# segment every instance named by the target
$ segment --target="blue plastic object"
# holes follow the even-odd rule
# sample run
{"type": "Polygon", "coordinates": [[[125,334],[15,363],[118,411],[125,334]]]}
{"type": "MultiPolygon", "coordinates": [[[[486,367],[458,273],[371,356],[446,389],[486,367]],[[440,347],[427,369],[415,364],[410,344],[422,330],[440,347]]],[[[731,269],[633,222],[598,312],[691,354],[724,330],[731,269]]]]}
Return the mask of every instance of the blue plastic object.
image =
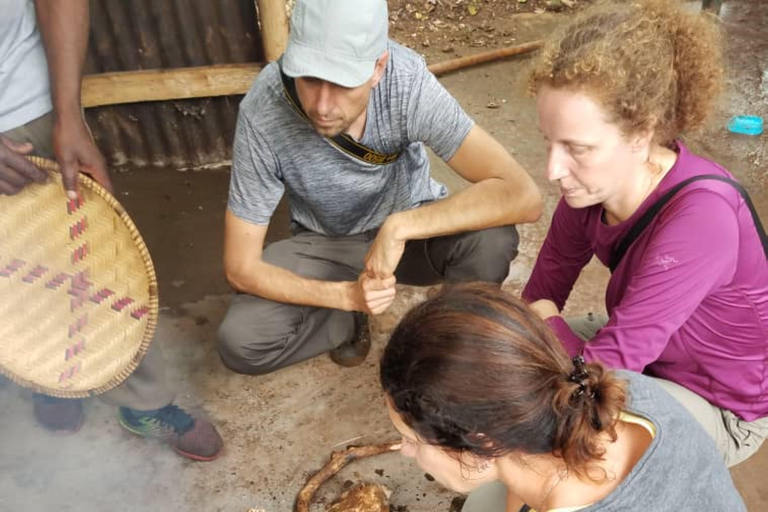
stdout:
{"type": "Polygon", "coordinates": [[[728,124],[728,130],[733,133],[749,135],[759,135],[763,133],[764,126],[763,119],[758,116],[739,115],[732,117],[728,124]]]}

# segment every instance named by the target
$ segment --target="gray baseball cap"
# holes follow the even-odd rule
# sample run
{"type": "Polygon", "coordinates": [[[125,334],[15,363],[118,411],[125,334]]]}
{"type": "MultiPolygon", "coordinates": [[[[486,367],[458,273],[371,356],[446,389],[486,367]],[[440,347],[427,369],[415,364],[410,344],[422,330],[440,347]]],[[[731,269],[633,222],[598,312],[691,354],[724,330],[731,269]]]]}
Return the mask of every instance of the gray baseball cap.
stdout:
{"type": "Polygon", "coordinates": [[[357,87],[372,77],[377,59],[386,51],[388,38],[388,12],[386,0],[297,0],[291,18],[291,30],[287,47],[282,59],[282,68],[285,74],[292,77],[314,77],[346,87],[357,87]]]}

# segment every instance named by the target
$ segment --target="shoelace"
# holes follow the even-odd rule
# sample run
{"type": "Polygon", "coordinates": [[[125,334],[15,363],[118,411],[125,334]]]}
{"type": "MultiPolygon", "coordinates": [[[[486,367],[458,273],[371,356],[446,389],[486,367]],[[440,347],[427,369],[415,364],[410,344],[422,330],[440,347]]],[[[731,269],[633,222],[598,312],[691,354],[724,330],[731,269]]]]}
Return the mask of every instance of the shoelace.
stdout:
{"type": "Polygon", "coordinates": [[[156,413],[148,415],[162,424],[171,426],[176,434],[180,436],[192,429],[195,422],[194,418],[182,409],[175,405],[171,404],[156,411],[156,413]]]}

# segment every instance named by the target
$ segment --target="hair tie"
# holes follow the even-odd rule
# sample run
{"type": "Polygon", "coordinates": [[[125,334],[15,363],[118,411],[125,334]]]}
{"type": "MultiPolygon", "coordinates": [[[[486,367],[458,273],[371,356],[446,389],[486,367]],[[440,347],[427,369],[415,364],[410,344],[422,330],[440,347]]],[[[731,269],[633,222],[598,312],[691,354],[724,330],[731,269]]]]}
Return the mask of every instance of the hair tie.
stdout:
{"type": "MultiPolygon", "coordinates": [[[[585,392],[587,388],[586,384],[586,380],[588,377],[588,372],[586,368],[586,361],[582,355],[579,355],[571,359],[574,367],[568,378],[569,381],[578,384],[579,386],[574,392],[571,397],[572,401],[581,397],[585,392]]],[[[595,395],[593,391],[589,397],[593,399],[595,395]]]]}
{"type": "MultiPolygon", "coordinates": [[[[572,358],[574,368],[569,376],[568,380],[578,384],[578,388],[573,393],[570,399],[572,403],[576,402],[584,395],[587,390],[587,384],[588,372],[586,368],[586,362],[582,354],[572,358]]],[[[601,431],[603,426],[598,410],[595,408],[591,410],[590,421],[594,430],[601,431]]],[[[596,390],[592,389],[587,398],[593,401],[599,397],[596,390]]]]}
{"type": "Polygon", "coordinates": [[[571,359],[574,366],[573,370],[569,376],[569,381],[576,383],[581,383],[588,377],[588,373],[586,367],[586,361],[582,355],[579,355],[571,359]]]}

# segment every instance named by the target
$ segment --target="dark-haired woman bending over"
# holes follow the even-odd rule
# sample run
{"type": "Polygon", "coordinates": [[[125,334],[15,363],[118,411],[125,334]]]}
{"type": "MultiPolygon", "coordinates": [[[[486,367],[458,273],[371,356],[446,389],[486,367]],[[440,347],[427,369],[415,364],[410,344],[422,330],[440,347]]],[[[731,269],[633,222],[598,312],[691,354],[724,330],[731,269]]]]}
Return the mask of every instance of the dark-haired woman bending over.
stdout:
{"type": "MultiPolygon", "coordinates": [[[[609,371],[599,364],[570,359],[554,334],[525,304],[502,291],[483,285],[462,285],[447,289],[410,311],[395,330],[382,358],[380,375],[393,423],[403,437],[402,454],[413,459],[445,487],[466,493],[492,481],[500,481],[507,489],[507,512],[522,510],[605,512],[660,511],[678,512],[693,511],[730,512],[746,510],[712,439],[686,410],[651,379],[635,373],[609,371]]],[[[502,512],[504,506],[484,509],[488,512],[502,512]]]]}

